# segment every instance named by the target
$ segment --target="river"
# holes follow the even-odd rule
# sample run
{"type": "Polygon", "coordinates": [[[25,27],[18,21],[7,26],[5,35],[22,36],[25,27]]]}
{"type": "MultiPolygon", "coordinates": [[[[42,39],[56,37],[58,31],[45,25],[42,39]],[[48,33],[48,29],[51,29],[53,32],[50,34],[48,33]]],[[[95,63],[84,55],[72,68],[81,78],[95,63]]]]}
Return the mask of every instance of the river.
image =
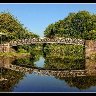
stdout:
{"type": "Polygon", "coordinates": [[[52,56],[51,59],[49,55],[44,57],[44,54],[40,53],[36,54],[38,55],[34,55],[34,59],[33,57],[22,58],[11,60],[10,58],[6,58],[0,59],[0,65],[2,65],[0,69],[1,70],[1,74],[0,76],[6,79],[7,80],[4,80],[0,81],[0,91],[3,92],[96,92],[96,70],[94,69],[95,63],[95,61],[85,60],[75,60],[60,58],[59,56],[59,59],[57,54],[55,58],[52,54],[53,58],[52,56]],[[90,72],[89,68],[91,68],[92,72],[90,72]],[[66,75],[62,74],[64,73],[68,74],[66,75]],[[90,67],[89,64],[93,65],[90,67]],[[21,68],[23,69],[20,69],[21,68]]]}

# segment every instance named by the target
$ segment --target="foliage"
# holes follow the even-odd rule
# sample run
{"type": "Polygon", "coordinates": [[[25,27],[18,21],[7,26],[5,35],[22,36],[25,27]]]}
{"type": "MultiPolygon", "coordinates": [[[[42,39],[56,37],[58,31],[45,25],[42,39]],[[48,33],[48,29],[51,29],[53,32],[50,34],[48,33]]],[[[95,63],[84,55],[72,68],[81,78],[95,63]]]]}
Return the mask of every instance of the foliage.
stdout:
{"type": "Polygon", "coordinates": [[[22,53],[26,53],[27,51],[21,48],[17,50],[19,51],[18,52],[22,53]]]}
{"type": "MultiPolygon", "coordinates": [[[[44,68],[49,69],[60,69],[73,70],[80,70],[85,68],[85,65],[84,62],[85,64],[84,59],[80,59],[82,60],[78,59],[74,60],[76,59],[67,59],[69,58],[65,59],[67,58],[62,59],[62,56],[57,58],[55,57],[48,58],[46,57],[45,61],[44,68]]],[[[58,54],[57,53],[57,55],[58,55],[58,54]]]]}
{"type": "Polygon", "coordinates": [[[57,44],[47,44],[44,49],[44,50],[46,53],[46,57],[52,57],[50,56],[55,57],[57,58],[62,56],[62,58],[76,59],[84,59],[85,58],[84,55],[84,47],[79,45],[71,45],[57,44]],[[58,55],[57,56],[57,54],[58,54],[58,55]]]}
{"type": "Polygon", "coordinates": [[[16,51],[17,49],[17,52],[22,52],[20,53],[24,52],[24,53],[28,52],[29,53],[30,52],[31,53],[35,51],[36,49],[37,51],[42,49],[42,45],[38,44],[32,44],[30,45],[20,45],[15,48],[16,51]]]}
{"type": "Polygon", "coordinates": [[[39,51],[32,51],[30,52],[31,56],[30,57],[20,58],[15,59],[12,63],[13,64],[27,67],[28,66],[32,67],[36,67],[35,62],[38,61],[42,53],[40,52],[42,51],[37,50],[39,51]]]}
{"type": "Polygon", "coordinates": [[[82,76],[84,77],[76,77],[64,78],[66,82],[66,84],[67,82],[69,86],[73,87],[77,87],[78,89],[82,89],[81,90],[90,88],[92,86],[96,86],[96,76],[84,76],[86,77],[82,76]]]}
{"type": "Polygon", "coordinates": [[[3,69],[3,70],[2,74],[3,78],[8,79],[2,82],[0,82],[0,91],[3,92],[9,92],[13,90],[14,86],[16,86],[20,80],[22,80],[25,74],[23,73],[12,70],[7,69],[3,69]]]}
{"type": "Polygon", "coordinates": [[[88,40],[92,39],[96,39],[96,14],[92,14],[87,11],[80,11],[76,13],[69,13],[69,14],[65,19],[61,20],[58,20],[60,21],[53,23],[55,24],[50,24],[46,29],[44,32],[44,36],[47,37],[53,38],[58,37],[69,37],[73,38],[76,37],[74,38],[90,39],[88,40]]]}
{"type": "Polygon", "coordinates": [[[36,66],[34,64],[34,60],[33,60],[30,58],[20,58],[15,60],[11,63],[17,65],[22,65],[20,66],[24,65],[29,66],[27,65],[36,66]]]}
{"type": "Polygon", "coordinates": [[[28,38],[32,38],[34,37],[38,38],[39,36],[35,34],[31,33],[33,32],[28,31],[26,27],[24,27],[24,25],[19,22],[21,21],[18,21],[18,19],[14,17],[14,16],[9,13],[3,12],[1,12],[0,15],[0,32],[7,34],[2,36],[2,41],[5,42],[3,41],[7,42],[13,39],[16,39],[14,40],[18,39],[22,39],[23,37],[23,39],[28,38]]]}

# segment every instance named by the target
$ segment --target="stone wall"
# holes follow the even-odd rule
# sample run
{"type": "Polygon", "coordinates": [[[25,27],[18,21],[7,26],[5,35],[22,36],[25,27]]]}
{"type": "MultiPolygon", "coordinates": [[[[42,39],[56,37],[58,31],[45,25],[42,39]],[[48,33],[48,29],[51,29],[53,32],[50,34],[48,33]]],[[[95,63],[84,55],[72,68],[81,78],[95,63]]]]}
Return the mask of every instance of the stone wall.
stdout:
{"type": "Polygon", "coordinates": [[[96,54],[96,41],[92,40],[86,40],[85,45],[85,56],[88,57],[92,56],[92,54],[96,54]]]}
{"type": "Polygon", "coordinates": [[[9,52],[10,51],[10,47],[9,43],[5,44],[0,44],[0,52],[9,52]]]}

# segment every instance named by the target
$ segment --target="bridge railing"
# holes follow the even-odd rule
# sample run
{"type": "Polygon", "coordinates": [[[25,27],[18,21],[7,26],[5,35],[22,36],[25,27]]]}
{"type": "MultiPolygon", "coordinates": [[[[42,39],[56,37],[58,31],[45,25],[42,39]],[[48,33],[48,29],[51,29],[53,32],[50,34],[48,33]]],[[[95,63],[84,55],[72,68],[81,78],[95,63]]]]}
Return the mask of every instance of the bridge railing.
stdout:
{"type": "Polygon", "coordinates": [[[56,39],[58,38],[53,39],[47,38],[42,39],[40,38],[33,38],[31,39],[25,39],[13,41],[11,41],[8,43],[12,46],[20,45],[27,44],[41,43],[57,43],[70,44],[83,45],[84,45],[84,40],[80,39],[72,38],[74,39],[70,38],[60,38],[56,39]]]}

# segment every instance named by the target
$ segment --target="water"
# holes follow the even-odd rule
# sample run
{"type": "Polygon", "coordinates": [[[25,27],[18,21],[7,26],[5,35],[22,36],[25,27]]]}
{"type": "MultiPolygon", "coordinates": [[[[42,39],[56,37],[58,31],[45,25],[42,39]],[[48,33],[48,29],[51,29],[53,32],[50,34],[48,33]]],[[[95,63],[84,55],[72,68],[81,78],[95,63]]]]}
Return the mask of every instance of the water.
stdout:
{"type": "Polygon", "coordinates": [[[39,60],[40,61],[35,62],[36,66],[39,67],[43,67],[44,63],[44,58],[41,56],[39,60]]]}
{"type": "Polygon", "coordinates": [[[61,80],[57,79],[53,76],[42,76],[34,74],[26,74],[26,78],[25,76],[24,79],[21,81],[19,83],[14,89],[13,91],[16,92],[25,92],[23,91],[28,92],[64,92],[67,91],[65,92],[72,91],[80,91],[74,87],[73,87],[71,91],[71,89],[66,83],[64,80],[61,80]]]}
{"type": "Polygon", "coordinates": [[[6,58],[0,59],[0,65],[4,66],[2,72],[1,76],[7,80],[0,82],[0,91],[3,92],[96,92],[96,71],[95,69],[94,71],[95,61],[85,60],[62,59],[60,56],[58,58],[58,53],[55,58],[52,54],[52,57],[49,55],[45,57],[41,54],[39,53],[36,55],[34,55],[34,58],[22,58],[11,60],[11,58],[6,58]],[[62,72],[66,73],[64,72],[68,70],[67,75],[62,75],[62,72]],[[85,74],[87,73],[85,71],[89,72],[90,67],[93,71],[90,73],[85,74]],[[77,70],[78,72],[76,73],[71,71],[77,70]],[[83,72],[83,71],[85,72],[83,75],[79,72],[83,72]],[[79,75],[80,76],[75,75],[78,73],[79,75]],[[91,67],[89,66],[91,63],[91,67]],[[56,74],[55,72],[56,70],[56,74]],[[62,69],[64,70],[61,70],[62,69]],[[47,71],[48,70],[50,71],[47,71]]]}

